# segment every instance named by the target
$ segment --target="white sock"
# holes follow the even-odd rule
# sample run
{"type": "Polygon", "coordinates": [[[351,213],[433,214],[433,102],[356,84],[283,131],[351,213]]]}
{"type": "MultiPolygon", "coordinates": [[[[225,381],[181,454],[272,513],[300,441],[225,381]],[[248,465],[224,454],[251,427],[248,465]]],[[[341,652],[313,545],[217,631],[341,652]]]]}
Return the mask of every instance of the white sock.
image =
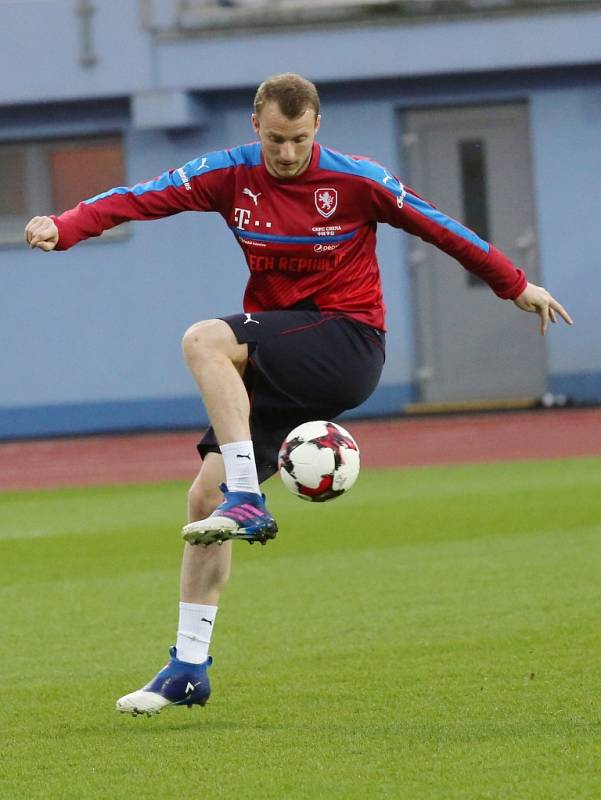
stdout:
{"type": "Polygon", "coordinates": [[[178,659],[185,662],[199,664],[207,660],[209,647],[214,623],[218,608],[216,606],[179,602],[179,620],[176,645],[178,659]]]}
{"type": "Polygon", "coordinates": [[[259,485],[252,441],[248,440],[220,445],[220,450],[223,455],[226,475],[226,483],[229,491],[242,491],[260,494],[259,485]]]}

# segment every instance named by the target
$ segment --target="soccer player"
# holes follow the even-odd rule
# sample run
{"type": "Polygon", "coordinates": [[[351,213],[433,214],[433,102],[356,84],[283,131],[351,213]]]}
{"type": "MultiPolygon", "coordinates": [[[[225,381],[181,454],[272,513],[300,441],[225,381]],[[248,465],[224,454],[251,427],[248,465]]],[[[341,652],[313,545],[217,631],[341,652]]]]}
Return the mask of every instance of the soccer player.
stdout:
{"type": "Polygon", "coordinates": [[[376,251],[376,227],[380,221],[417,235],[457,259],[462,266],[488,283],[496,295],[540,316],[542,334],[559,317],[572,324],[569,314],[544,288],[528,283],[525,275],[505,255],[458,222],[445,216],[381,165],[363,157],[343,155],[315,142],[320,123],[320,103],[315,85],[300,76],[286,73],[265,80],[256,91],[252,123],[258,142],[204,155],[145,183],[111,189],[58,216],[35,217],[25,226],[25,241],[33,248],[63,251],[124,221],[157,219],[183,211],[216,211],[222,216],[242,249],[250,272],[241,314],[198,322],[184,333],[183,354],[202,396],[212,426],[198,445],[203,464],[189,492],[189,523],[183,528],[184,548],[181,572],[179,626],[169,662],[146,686],[117,700],[118,709],[130,713],[155,713],[167,705],[204,705],[211,691],[206,669],[212,664],[208,652],[220,596],[229,576],[232,540],[267,542],[278,530],[258,486],[276,471],[278,447],[290,429],[310,419],[330,419],[364,401],[376,387],[385,358],[385,314],[376,251]]]}

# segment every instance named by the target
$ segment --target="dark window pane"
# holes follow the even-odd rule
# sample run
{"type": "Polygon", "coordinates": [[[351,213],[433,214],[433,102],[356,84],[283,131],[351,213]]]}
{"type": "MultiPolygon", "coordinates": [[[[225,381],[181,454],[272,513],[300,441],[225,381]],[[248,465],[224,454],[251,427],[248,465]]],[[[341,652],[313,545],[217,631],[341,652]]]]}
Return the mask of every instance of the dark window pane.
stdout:
{"type": "MultiPolygon", "coordinates": [[[[485,144],[483,140],[475,139],[458,141],[459,149],[461,184],[463,204],[463,220],[466,225],[486,241],[490,241],[490,231],[487,192],[487,177],[485,144]]],[[[470,285],[486,285],[477,277],[468,272],[467,280],[470,285]]]]}
{"type": "Polygon", "coordinates": [[[124,184],[123,150],[120,140],[105,142],[62,145],[51,150],[49,154],[49,161],[53,206],[57,213],[61,213],[82,201],[113,187],[124,184]]]}
{"type": "Polygon", "coordinates": [[[0,149],[0,174],[2,178],[0,182],[0,216],[27,216],[26,167],[26,154],[24,149],[10,149],[0,149]]]}

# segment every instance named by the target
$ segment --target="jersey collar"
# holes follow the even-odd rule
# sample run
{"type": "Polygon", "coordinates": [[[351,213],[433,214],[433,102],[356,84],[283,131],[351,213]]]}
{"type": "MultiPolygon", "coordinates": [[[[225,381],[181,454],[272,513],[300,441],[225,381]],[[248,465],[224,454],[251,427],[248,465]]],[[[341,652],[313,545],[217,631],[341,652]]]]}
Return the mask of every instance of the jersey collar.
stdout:
{"type": "Polygon", "coordinates": [[[261,152],[261,163],[264,170],[269,179],[280,184],[292,184],[304,180],[311,172],[317,168],[320,158],[320,145],[316,142],[314,142],[311,157],[308,166],[300,175],[289,178],[280,178],[273,175],[266,169],[262,149],[261,152]]]}

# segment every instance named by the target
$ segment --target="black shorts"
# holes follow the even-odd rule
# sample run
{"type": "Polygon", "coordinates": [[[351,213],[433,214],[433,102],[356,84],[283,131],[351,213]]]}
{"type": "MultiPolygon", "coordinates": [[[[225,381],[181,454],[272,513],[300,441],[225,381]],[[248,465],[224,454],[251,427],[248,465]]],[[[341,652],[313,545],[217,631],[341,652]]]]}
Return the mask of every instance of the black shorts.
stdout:
{"type": "MultiPolygon", "coordinates": [[[[243,313],[221,318],[231,327],[239,343],[249,344],[249,361],[243,377],[250,399],[250,427],[259,479],[261,483],[277,471],[277,455],[282,442],[290,430],[304,422],[317,419],[332,419],[344,411],[359,405],[371,395],[379,380],[385,358],[385,334],[339,313],[295,308],[288,310],[243,313]]],[[[213,429],[209,428],[197,446],[201,458],[209,452],[220,452],[213,429]]]]}

